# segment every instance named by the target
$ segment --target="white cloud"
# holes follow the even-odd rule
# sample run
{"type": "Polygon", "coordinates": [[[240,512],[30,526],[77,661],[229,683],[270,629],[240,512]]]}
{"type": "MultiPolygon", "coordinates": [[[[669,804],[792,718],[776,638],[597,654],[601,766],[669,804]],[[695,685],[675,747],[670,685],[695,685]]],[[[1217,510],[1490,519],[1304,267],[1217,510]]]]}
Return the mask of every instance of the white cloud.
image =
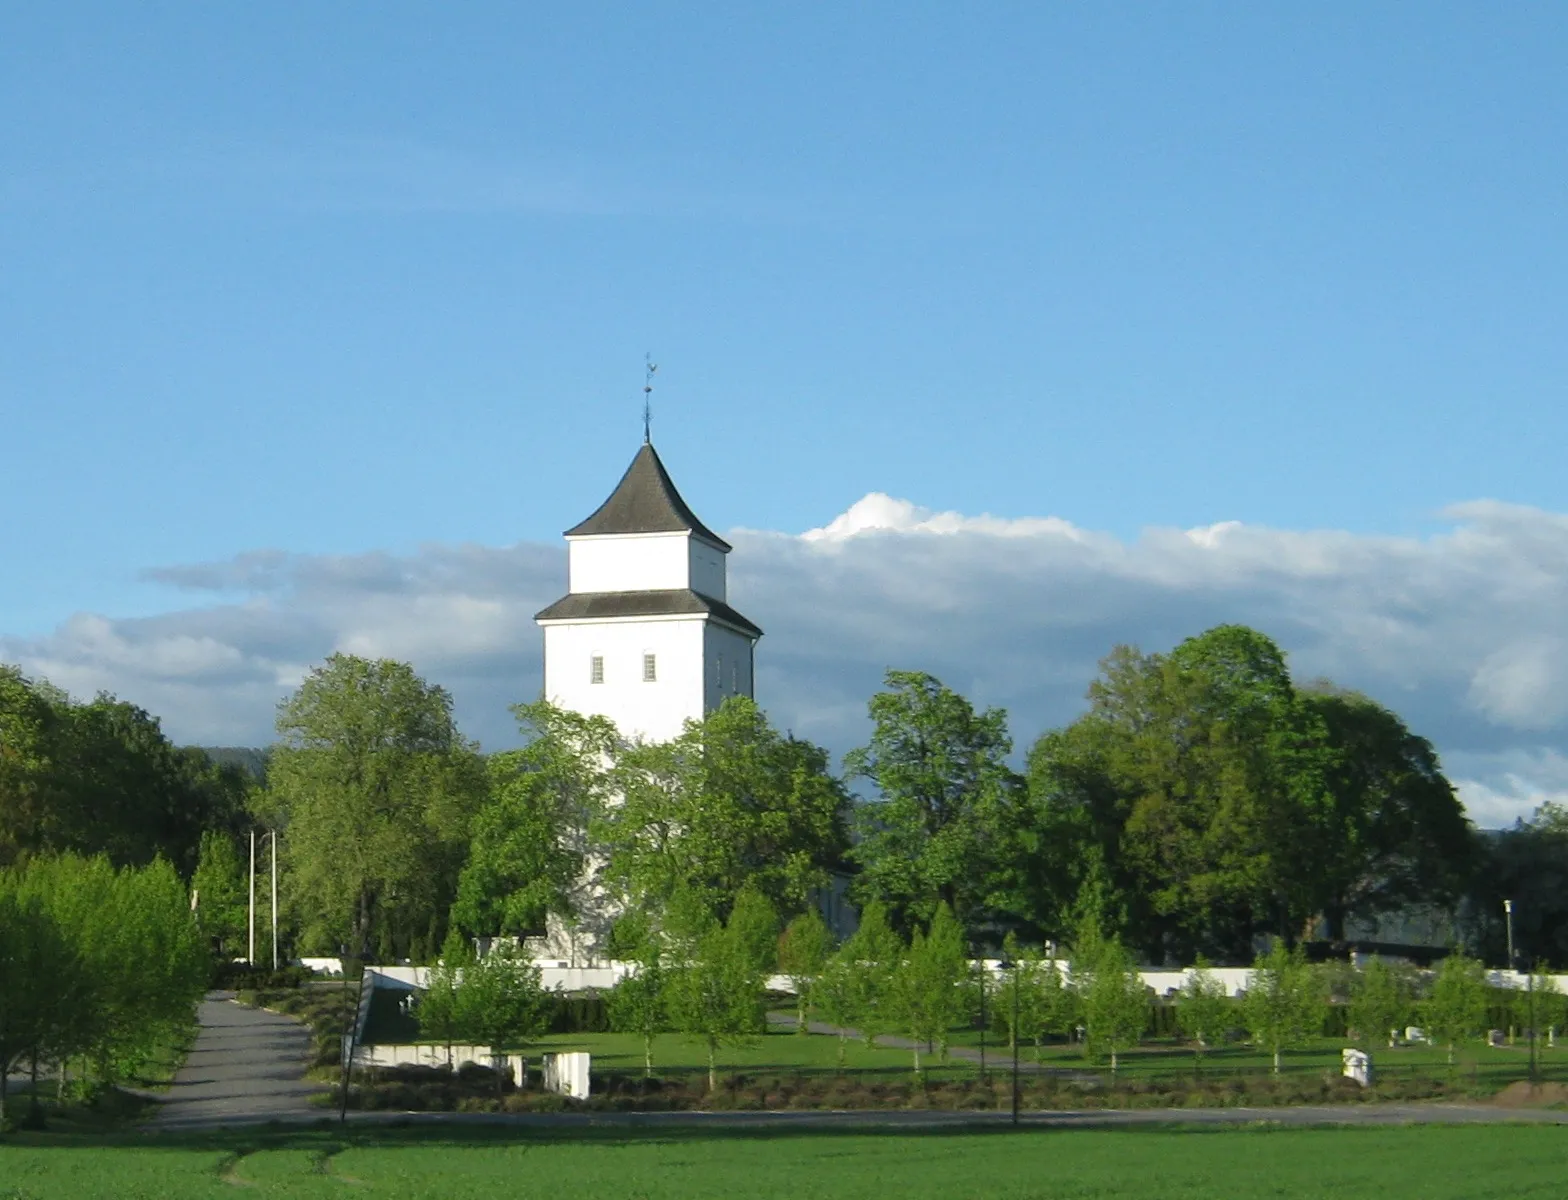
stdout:
{"type": "MultiPolygon", "coordinates": [[[[799,535],[740,530],[732,533],[731,599],[768,631],[759,651],[759,697],[780,724],[842,752],[864,735],[864,704],[888,666],[929,669],[982,703],[1008,706],[1019,745],[1077,713],[1097,660],[1117,641],[1159,650],[1218,622],[1239,621],[1264,629],[1288,649],[1297,677],[1327,676],[1383,699],[1438,745],[1478,820],[1502,823],[1568,786],[1568,553],[1568,517],[1485,500],[1453,507],[1444,533],[1424,539],[1276,530],[1229,521],[1198,529],[1155,528],[1128,542],[1050,516],[1015,519],[934,512],[876,492],[821,527],[799,535]]],[[[401,657],[453,690],[465,727],[492,745],[512,735],[506,706],[538,694],[540,643],[531,615],[564,589],[564,556],[560,547],[524,544],[511,547],[431,546],[409,555],[308,556],[258,550],[221,563],[160,568],[148,576],[210,598],[204,606],[136,621],[78,614],[41,639],[0,638],[0,655],[81,694],[106,687],[163,715],[173,735],[188,741],[258,742],[268,738],[274,705],[312,664],[334,650],[401,657]]]]}

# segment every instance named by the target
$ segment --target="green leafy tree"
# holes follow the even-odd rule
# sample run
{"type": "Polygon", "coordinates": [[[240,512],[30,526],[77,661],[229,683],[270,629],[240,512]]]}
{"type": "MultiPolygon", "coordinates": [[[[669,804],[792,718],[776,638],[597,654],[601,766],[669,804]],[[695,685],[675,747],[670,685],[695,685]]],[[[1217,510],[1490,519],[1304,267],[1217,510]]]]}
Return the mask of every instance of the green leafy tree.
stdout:
{"type": "Polygon", "coordinates": [[[968,998],[964,986],[968,973],[962,930],[945,903],[938,907],[928,934],[916,928],[908,950],[891,972],[887,1000],[892,1015],[912,1044],[914,1075],[923,1080],[921,1044],[938,1043],[944,1050],[949,1032],[965,1013],[968,998]]]}
{"type": "Polygon", "coordinates": [[[1288,950],[1281,940],[1276,942],[1270,952],[1255,961],[1242,1007],[1243,1015],[1255,1044],[1271,1054],[1274,1074],[1280,1073],[1283,1050],[1303,1046],[1322,1029],[1325,998],[1318,978],[1299,947],[1288,950]]]}
{"type": "Polygon", "coordinates": [[[721,1046],[745,1041],[765,1029],[764,995],[765,971],[758,958],[755,928],[765,898],[753,891],[755,903],[737,904],[728,925],[721,924],[696,903],[684,914],[679,903],[674,906],[679,917],[671,930],[680,959],[671,969],[667,989],[670,1016],[677,1030],[701,1039],[706,1049],[709,1091],[717,1087],[717,1053],[721,1046]]]}
{"type": "Polygon", "coordinates": [[[269,769],[270,801],[288,818],[286,849],[291,906],[302,923],[306,944],[329,949],[346,943],[352,955],[402,956],[442,921],[452,902],[458,871],[467,850],[471,819],[485,796],[483,766],[473,746],[459,735],[452,716],[450,695],[422,680],[404,663],[333,654],[279,709],[277,745],[269,769]]]}
{"type": "Polygon", "coordinates": [[[48,1050],[60,1004],[69,1000],[74,964],[67,942],[37,896],[25,894],[12,873],[0,870],[0,1130],[6,1129],[7,1077],[30,1057],[34,1065],[48,1050]]]}
{"type": "Polygon", "coordinates": [[[1193,1043],[1196,1062],[1201,1062],[1204,1049],[1218,1043],[1231,1020],[1232,1006],[1223,983],[1210,972],[1207,959],[1200,955],[1176,997],[1175,1007],[1179,1028],[1193,1043]]]}
{"type": "Polygon", "coordinates": [[[688,721],[681,736],[666,743],[637,743],[621,751],[613,780],[622,802],[604,807],[593,833],[609,857],[603,879],[633,908],[658,908],[682,888],[700,893],[709,910],[721,914],[748,883],[781,912],[801,911],[841,857],[845,843],[846,793],[828,771],[826,753],[809,743],[779,735],[752,700],[734,695],[700,721],[688,721]]]}
{"type": "Polygon", "coordinates": [[[838,1041],[836,1062],[838,1071],[842,1074],[846,1065],[847,1043],[863,1011],[863,977],[861,964],[855,957],[855,949],[847,940],[827,959],[812,986],[812,1002],[819,1016],[835,1030],[838,1041]]]}
{"type": "Polygon", "coordinates": [[[1074,992],[1067,987],[1057,963],[1041,949],[1021,949],[1009,942],[1008,954],[1014,964],[1013,970],[998,985],[995,1010],[1007,1029],[1010,1049],[1023,1039],[1033,1043],[1037,1061],[1042,1061],[1045,1037],[1070,1034],[1078,1015],[1074,992]],[[1017,1024],[1013,1025],[1015,988],[1017,1024]]]}
{"type": "Polygon", "coordinates": [[[449,1064],[451,1066],[452,1046],[464,1034],[459,992],[464,973],[474,961],[472,949],[458,930],[452,929],[447,933],[438,962],[428,970],[424,990],[417,1000],[417,1016],[421,1038],[444,1044],[447,1048],[449,1064]]]}
{"type": "Polygon", "coordinates": [[[892,999],[893,979],[907,953],[907,946],[890,924],[886,906],[874,899],[862,908],[857,930],[844,944],[840,953],[854,971],[851,998],[852,1022],[867,1047],[874,1046],[876,1037],[897,1031],[900,1022],[892,999]]]}
{"type": "MultiPolygon", "coordinates": [[[[493,945],[488,953],[463,968],[455,995],[456,1021],[464,1036],[475,1044],[488,1045],[497,1057],[510,1049],[524,1049],[547,1029],[553,1012],[555,997],[541,986],[541,970],[508,940],[493,945]]],[[[496,1069],[497,1092],[504,1084],[501,1071],[496,1069]]],[[[521,1084],[526,1084],[528,1060],[524,1059],[521,1084]]]]}
{"type": "Polygon", "coordinates": [[[1350,1023],[1366,1046],[1383,1042],[1392,1047],[1400,1029],[1405,1027],[1414,1010],[1414,986],[1408,974],[1373,956],[1360,971],[1353,990],[1349,1010],[1350,1023]]]}
{"type": "Polygon", "coordinates": [[[652,1075],[654,1038],[669,1028],[668,1006],[666,996],[667,976],[663,965],[661,952],[655,945],[642,950],[634,973],[623,977],[609,992],[606,999],[611,1027],[618,1032],[638,1034],[643,1040],[645,1077],[652,1075]]]}
{"type": "Polygon", "coordinates": [[[1438,965],[1423,1015],[1427,1030],[1438,1043],[1447,1046],[1447,1063],[1453,1066],[1456,1047],[1480,1036],[1486,1029],[1488,997],[1487,970],[1479,960],[1455,953],[1448,955],[1438,965]]]}
{"type": "Polygon", "coordinates": [[[1108,1055],[1112,1076],[1117,1072],[1119,1054],[1138,1045],[1148,1024],[1149,1004],[1148,992],[1119,938],[1113,937],[1101,940],[1089,939],[1073,960],[1073,976],[1084,1020],[1086,1053],[1093,1059],[1108,1055]]]}
{"type": "Polygon", "coordinates": [[[930,921],[945,902],[964,928],[970,928],[996,898],[994,884],[1000,849],[1007,838],[1018,790],[1016,777],[1005,761],[1012,748],[1003,709],[976,712],[969,701],[924,672],[888,671],[885,690],[872,698],[868,711],[874,726],[869,744],[850,753],[845,760],[846,774],[874,782],[879,796],[856,810],[859,838],[851,853],[862,869],[855,886],[861,896],[883,900],[903,926],[930,921]]]}
{"type": "Polygon", "coordinates": [[[808,1017],[812,1004],[812,991],[834,948],[832,935],[817,908],[813,905],[794,918],[779,939],[777,958],[780,971],[790,978],[796,996],[797,1018],[797,1034],[808,1034],[808,1017]]]}
{"type": "Polygon", "coordinates": [[[467,932],[480,936],[532,934],[543,930],[551,914],[571,921],[587,912],[585,892],[594,885],[586,869],[590,859],[589,827],[606,805],[610,794],[609,769],[618,741],[613,724],[603,717],[587,716],[541,702],[513,707],[529,743],[524,749],[493,754],[488,758],[489,796],[474,818],[468,859],[460,874],[452,919],[467,932]]]}
{"type": "Polygon", "coordinates": [[[201,931],[224,957],[232,957],[243,944],[248,920],[248,895],[239,855],[232,837],[225,831],[209,831],[202,836],[197,867],[192,879],[196,915],[201,931]]]}

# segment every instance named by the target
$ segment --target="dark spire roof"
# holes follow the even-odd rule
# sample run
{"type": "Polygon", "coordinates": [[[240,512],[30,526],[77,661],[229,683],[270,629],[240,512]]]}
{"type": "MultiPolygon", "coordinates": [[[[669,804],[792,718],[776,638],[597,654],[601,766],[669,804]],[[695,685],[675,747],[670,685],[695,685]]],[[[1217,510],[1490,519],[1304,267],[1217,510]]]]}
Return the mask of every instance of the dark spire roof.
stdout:
{"type": "Polygon", "coordinates": [[[587,519],[564,533],[566,537],[687,531],[727,552],[732,548],[702,523],[681,498],[651,443],[644,442],[620,482],[606,501],[587,519]]]}
{"type": "Polygon", "coordinates": [[[760,638],[762,630],[728,604],[689,589],[670,589],[631,592],[571,593],[537,613],[537,621],[562,621],[705,613],[753,639],[760,638]]]}

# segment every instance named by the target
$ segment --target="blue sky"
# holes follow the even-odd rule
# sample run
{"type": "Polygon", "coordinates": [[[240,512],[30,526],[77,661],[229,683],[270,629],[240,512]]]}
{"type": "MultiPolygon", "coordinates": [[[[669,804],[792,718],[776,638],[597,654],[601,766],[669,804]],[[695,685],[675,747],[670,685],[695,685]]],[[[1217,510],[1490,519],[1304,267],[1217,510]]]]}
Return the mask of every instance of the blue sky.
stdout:
{"type": "MultiPolygon", "coordinates": [[[[175,701],[115,649],[56,651],[88,619],[120,631],[263,602],[242,580],[202,591],[171,570],[266,550],[294,562],[425,562],[468,544],[535,555],[603,498],[637,444],[642,354],[659,361],[655,438],[685,493],[714,526],[794,534],[825,526],[871,492],[941,513],[1058,518],[1136,551],[1147,531],[1219,524],[1344,535],[1356,563],[1393,538],[1444,555],[1460,504],[1488,499],[1550,516],[1568,510],[1561,449],[1568,434],[1568,162],[1568,13],[1559,5],[921,5],[219,6],[15,5],[0,32],[0,565],[0,656],[144,697],[178,732],[207,737],[200,688],[175,701]]],[[[1555,658],[1480,646],[1468,684],[1456,684],[1445,751],[1557,755],[1568,715],[1501,726],[1478,673],[1555,658]]],[[[1517,587],[1563,583],[1557,536],[1535,529],[1517,587]]],[[[272,697],[261,684],[232,731],[266,727],[272,697]]],[[[1428,616],[1475,581],[1457,567],[1454,584],[1410,610],[1428,616]]],[[[1128,620],[1125,635],[1168,640],[1194,630],[1128,620]]],[[[1529,646],[1567,634],[1547,604],[1529,646]]],[[[1088,678],[1059,666],[1073,696],[1088,678]]],[[[1241,601],[1202,609],[1224,620],[1241,601]]]]}

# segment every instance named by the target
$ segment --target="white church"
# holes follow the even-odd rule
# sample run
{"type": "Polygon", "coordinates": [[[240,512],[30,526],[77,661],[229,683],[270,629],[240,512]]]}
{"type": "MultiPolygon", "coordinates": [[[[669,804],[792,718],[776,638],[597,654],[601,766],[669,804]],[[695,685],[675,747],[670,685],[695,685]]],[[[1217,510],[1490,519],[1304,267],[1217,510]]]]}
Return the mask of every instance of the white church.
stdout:
{"type": "Polygon", "coordinates": [[[615,490],[591,516],[563,534],[568,542],[568,593],[535,615],[544,632],[544,695],[559,707],[610,718],[624,738],[663,742],[679,735],[686,719],[699,719],[731,695],[754,696],[754,648],[763,631],[727,603],[726,558],[732,547],[697,519],[675,487],[650,440],[644,441],[615,490]]]}

